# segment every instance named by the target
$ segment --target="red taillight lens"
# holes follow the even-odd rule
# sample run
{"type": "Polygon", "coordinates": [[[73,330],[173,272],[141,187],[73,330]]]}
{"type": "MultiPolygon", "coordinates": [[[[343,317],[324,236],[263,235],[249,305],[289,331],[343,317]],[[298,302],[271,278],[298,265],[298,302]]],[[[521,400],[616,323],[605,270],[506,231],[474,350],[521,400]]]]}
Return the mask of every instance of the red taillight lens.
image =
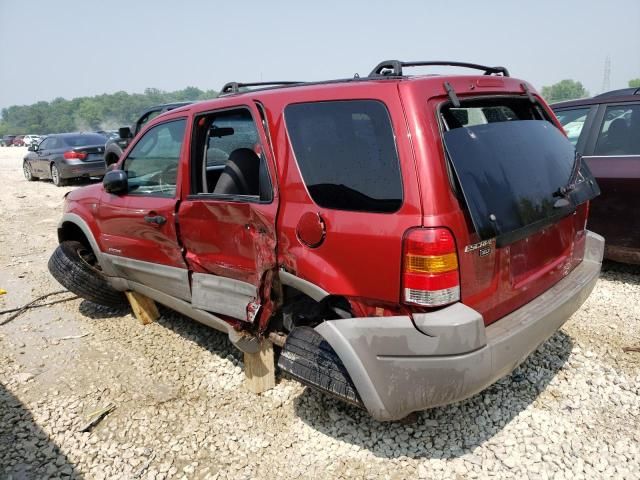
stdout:
{"type": "Polygon", "coordinates": [[[454,238],[450,231],[444,228],[416,228],[410,230],[405,234],[403,252],[404,263],[403,268],[402,294],[404,303],[433,307],[445,305],[458,301],[460,297],[458,262],[454,238]]]}
{"type": "Polygon", "coordinates": [[[63,153],[63,155],[65,159],[78,159],[83,160],[87,158],[87,153],[85,152],[68,151],[63,153]]]}

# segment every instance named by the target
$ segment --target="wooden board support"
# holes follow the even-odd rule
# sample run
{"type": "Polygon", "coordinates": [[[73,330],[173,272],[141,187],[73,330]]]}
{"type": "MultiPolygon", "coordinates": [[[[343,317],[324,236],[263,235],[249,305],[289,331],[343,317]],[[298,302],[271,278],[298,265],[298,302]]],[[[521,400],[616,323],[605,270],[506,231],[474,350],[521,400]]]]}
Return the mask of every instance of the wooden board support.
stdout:
{"type": "Polygon", "coordinates": [[[275,364],[273,346],[272,342],[267,340],[263,340],[260,345],[260,350],[255,353],[244,353],[245,383],[247,389],[254,393],[262,393],[270,389],[275,387],[275,364]]]}
{"type": "Polygon", "coordinates": [[[145,325],[153,322],[159,318],[159,312],[155,303],[153,300],[139,293],[131,291],[126,291],[125,293],[130,304],[135,317],[139,320],[141,324],[145,325]]]}

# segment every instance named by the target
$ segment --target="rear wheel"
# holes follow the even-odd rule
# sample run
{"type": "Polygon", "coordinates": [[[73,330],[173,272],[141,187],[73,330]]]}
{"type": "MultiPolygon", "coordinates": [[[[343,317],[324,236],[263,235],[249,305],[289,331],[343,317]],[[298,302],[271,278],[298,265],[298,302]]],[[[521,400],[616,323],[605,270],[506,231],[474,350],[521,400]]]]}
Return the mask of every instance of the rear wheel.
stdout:
{"type": "Polygon", "coordinates": [[[37,177],[33,176],[31,165],[27,162],[25,162],[27,161],[23,162],[23,172],[25,177],[27,181],[33,181],[37,180],[37,177]]]}
{"type": "Polygon", "coordinates": [[[51,178],[54,185],[59,186],[57,187],[63,186],[66,184],[66,180],[61,177],[58,168],[55,164],[51,164],[51,178]]]}
{"type": "Polygon", "coordinates": [[[123,293],[112,288],[107,281],[105,276],[102,272],[96,257],[92,250],[78,241],[68,240],[61,243],[52,255],[48,263],[49,270],[53,277],[67,289],[85,299],[97,304],[112,307],[119,307],[127,304],[123,293]]]}

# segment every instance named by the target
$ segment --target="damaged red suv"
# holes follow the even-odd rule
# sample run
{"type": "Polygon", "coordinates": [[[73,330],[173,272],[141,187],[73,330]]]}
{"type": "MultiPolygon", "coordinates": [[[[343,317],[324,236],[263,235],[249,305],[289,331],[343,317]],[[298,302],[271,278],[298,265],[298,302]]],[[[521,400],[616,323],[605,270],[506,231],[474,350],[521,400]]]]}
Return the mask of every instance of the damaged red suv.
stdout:
{"type": "Polygon", "coordinates": [[[213,328],[226,332],[238,348],[251,353],[264,338],[280,344],[279,369],[305,384],[368,410],[378,420],[394,420],[416,411],[461,400],[480,391],[508,373],[557,330],[586,299],[598,279],[604,246],[603,238],[586,230],[589,200],[598,195],[598,186],[566,137],[550,109],[528,83],[510,77],[505,68],[453,62],[386,62],[381,63],[366,77],[312,83],[276,84],[227,84],[219,98],[182,107],[160,115],[145,125],[101,184],[76,190],[68,194],[58,232],[60,244],[49,262],[50,272],[66,287],[88,300],[105,305],[121,304],[124,291],[136,291],[213,328]],[[478,70],[479,75],[409,76],[407,68],[442,64],[478,70]]]}

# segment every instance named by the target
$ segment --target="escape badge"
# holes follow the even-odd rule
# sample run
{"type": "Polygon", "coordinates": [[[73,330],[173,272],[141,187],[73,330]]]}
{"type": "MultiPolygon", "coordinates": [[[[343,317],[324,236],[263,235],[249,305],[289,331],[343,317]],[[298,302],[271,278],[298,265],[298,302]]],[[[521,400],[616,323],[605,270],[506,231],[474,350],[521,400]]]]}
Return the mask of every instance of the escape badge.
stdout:
{"type": "Polygon", "coordinates": [[[495,239],[484,240],[484,241],[469,245],[465,246],[464,252],[467,253],[478,251],[478,255],[482,257],[489,255],[491,253],[493,244],[495,243],[495,239]]]}

